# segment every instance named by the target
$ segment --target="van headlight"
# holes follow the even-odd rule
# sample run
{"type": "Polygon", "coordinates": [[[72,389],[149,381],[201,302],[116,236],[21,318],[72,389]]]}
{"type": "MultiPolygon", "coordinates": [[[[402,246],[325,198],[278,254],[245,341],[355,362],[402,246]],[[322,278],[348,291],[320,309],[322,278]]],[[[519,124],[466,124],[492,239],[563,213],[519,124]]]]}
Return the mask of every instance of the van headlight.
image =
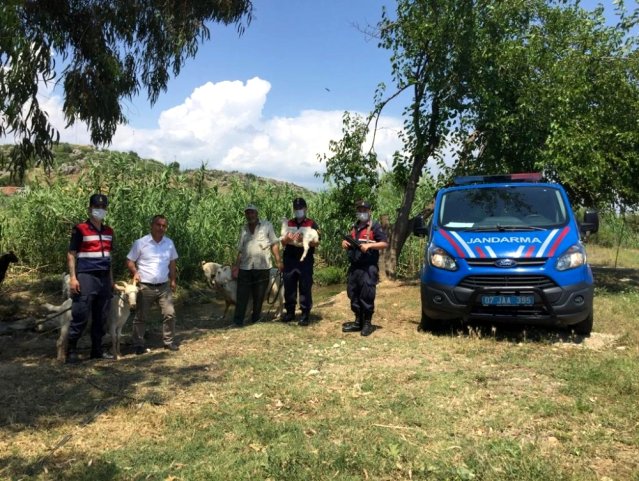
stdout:
{"type": "Polygon", "coordinates": [[[443,249],[435,246],[431,246],[428,250],[428,258],[430,265],[438,268],[451,271],[455,271],[458,267],[456,261],[443,249]]]}
{"type": "Polygon", "coordinates": [[[575,244],[569,248],[566,252],[559,257],[556,263],[556,267],[558,271],[563,271],[579,267],[586,263],[586,254],[583,246],[579,244],[575,244]]]}

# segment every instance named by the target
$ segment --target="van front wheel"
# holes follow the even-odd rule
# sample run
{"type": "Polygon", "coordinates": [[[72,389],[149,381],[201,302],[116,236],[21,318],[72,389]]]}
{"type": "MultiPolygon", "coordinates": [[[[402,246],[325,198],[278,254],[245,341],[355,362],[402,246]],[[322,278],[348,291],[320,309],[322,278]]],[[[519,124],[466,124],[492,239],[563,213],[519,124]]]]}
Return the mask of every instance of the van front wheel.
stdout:
{"type": "Polygon", "coordinates": [[[589,336],[591,333],[593,325],[593,313],[591,312],[589,316],[585,320],[571,326],[570,325],[570,329],[574,331],[575,334],[586,336],[589,336]]]}
{"type": "Polygon", "coordinates": [[[419,328],[420,331],[428,331],[432,332],[435,331],[440,330],[444,327],[442,321],[436,320],[429,318],[426,314],[422,312],[421,317],[419,328]]]}

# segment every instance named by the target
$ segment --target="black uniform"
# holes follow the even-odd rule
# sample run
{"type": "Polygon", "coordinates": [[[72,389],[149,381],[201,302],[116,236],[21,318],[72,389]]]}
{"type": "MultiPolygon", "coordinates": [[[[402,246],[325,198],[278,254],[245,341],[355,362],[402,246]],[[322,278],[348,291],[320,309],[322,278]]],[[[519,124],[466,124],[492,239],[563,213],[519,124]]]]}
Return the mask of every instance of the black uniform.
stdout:
{"type": "MultiPolygon", "coordinates": [[[[378,250],[370,250],[364,253],[351,248],[348,253],[350,262],[348,273],[347,293],[351,303],[351,309],[360,321],[370,321],[374,310],[374,304],[376,293],[376,286],[379,280],[379,272],[378,263],[380,254],[378,250]]],[[[351,230],[351,237],[362,243],[387,242],[387,237],[380,224],[370,220],[365,223],[357,222],[351,230]]]]}
{"type": "MultiPolygon", "coordinates": [[[[297,302],[298,288],[299,290],[299,303],[303,316],[308,316],[312,307],[312,291],[313,277],[314,255],[315,248],[311,246],[304,260],[300,262],[303,252],[303,248],[295,246],[292,244],[287,244],[284,249],[283,256],[284,271],[283,271],[285,306],[287,314],[294,315],[295,309],[297,302]]],[[[305,218],[303,220],[291,219],[288,222],[288,226],[297,228],[304,227],[309,227],[319,231],[319,227],[313,219],[305,218]]]]}

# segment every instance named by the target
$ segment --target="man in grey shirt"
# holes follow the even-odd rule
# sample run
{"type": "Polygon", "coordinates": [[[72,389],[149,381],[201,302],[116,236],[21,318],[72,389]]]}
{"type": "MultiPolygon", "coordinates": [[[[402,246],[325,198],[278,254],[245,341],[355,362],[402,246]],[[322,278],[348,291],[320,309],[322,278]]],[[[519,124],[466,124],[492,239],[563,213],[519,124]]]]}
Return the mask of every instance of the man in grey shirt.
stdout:
{"type": "Polygon", "coordinates": [[[238,244],[238,253],[235,265],[233,267],[233,273],[237,278],[237,296],[234,317],[234,326],[242,327],[249,299],[252,295],[253,304],[252,309],[251,322],[259,322],[261,314],[262,306],[269,281],[269,272],[272,266],[271,261],[271,251],[274,256],[279,269],[283,268],[279,251],[279,241],[270,222],[259,219],[257,209],[254,204],[249,204],[244,211],[247,223],[243,226],[238,244]]]}

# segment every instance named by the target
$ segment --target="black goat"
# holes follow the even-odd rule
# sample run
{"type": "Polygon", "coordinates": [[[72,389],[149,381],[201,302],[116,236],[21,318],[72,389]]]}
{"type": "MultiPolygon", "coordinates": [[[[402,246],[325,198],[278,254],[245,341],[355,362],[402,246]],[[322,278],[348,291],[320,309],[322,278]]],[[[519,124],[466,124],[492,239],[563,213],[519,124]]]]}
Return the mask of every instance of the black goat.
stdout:
{"type": "Polygon", "coordinates": [[[12,250],[0,256],[0,284],[2,284],[6,274],[8,267],[11,262],[18,262],[18,259],[12,250]]]}

